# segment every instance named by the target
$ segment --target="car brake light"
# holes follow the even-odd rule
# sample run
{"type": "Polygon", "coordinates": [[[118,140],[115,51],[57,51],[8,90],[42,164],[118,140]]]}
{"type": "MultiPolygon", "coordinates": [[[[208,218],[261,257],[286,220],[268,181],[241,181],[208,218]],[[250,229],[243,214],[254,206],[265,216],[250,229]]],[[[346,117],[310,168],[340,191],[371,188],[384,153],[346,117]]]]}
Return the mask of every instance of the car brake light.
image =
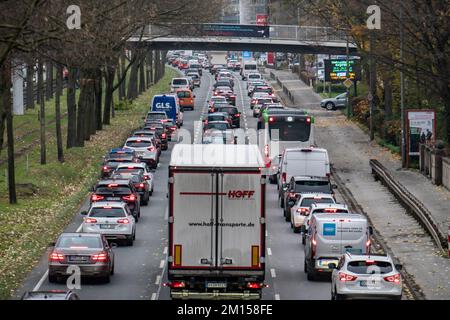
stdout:
{"type": "Polygon", "coordinates": [[[269,122],[274,122],[275,118],[274,120],[274,117],[269,117],[269,122]]]}
{"type": "Polygon", "coordinates": [[[126,219],[119,219],[118,218],[117,223],[122,224],[128,224],[130,223],[129,219],[125,218],[126,219]]]}
{"type": "Polygon", "coordinates": [[[355,276],[351,275],[341,272],[339,272],[339,281],[344,282],[354,281],[358,278],[355,276]]]}
{"type": "Polygon", "coordinates": [[[107,171],[109,168],[106,166],[104,166],[103,169],[105,171],[107,171]]]}
{"type": "Polygon", "coordinates": [[[139,188],[144,188],[145,186],[142,182],[140,185],[139,183],[139,188]]]}
{"type": "Polygon", "coordinates": [[[247,288],[250,289],[261,289],[263,285],[261,283],[257,282],[248,282],[247,284],[247,288]]]}
{"type": "Polygon", "coordinates": [[[176,126],[172,126],[171,128],[172,130],[176,130],[178,128],[176,126]]]}
{"type": "Polygon", "coordinates": [[[49,261],[52,262],[63,262],[65,258],[63,254],[59,253],[54,251],[55,252],[52,252],[49,256],[49,261]]]}
{"type": "Polygon", "coordinates": [[[87,218],[83,221],[86,223],[97,223],[97,220],[93,218],[87,218]]]}
{"type": "Polygon", "coordinates": [[[155,147],[152,146],[147,149],[147,150],[152,152],[155,151],[155,147]]]}
{"type": "Polygon", "coordinates": [[[337,211],[337,209],[327,208],[329,209],[325,209],[324,212],[327,213],[336,213],[337,211]]]}
{"type": "Polygon", "coordinates": [[[309,213],[309,209],[307,208],[299,208],[298,207],[297,212],[303,215],[307,215],[309,213]]]}
{"type": "Polygon", "coordinates": [[[122,196],[123,200],[130,201],[134,201],[136,200],[136,196],[132,194],[128,196],[123,196],[123,198],[122,196]]]}
{"type": "Polygon", "coordinates": [[[166,138],[166,134],[164,133],[160,136],[164,139],[166,138]]]}
{"type": "Polygon", "coordinates": [[[107,262],[108,260],[108,255],[104,252],[101,253],[92,255],[91,257],[91,261],[95,263],[98,262],[107,262]]]}
{"type": "Polygon", "coordinates": [[[91,200],[94,201],[99,201],[105,198],[103,197],[105,196],[101,196],[94,194],[91,196],[91,200]]]}
{"type": "Polygon", "coordinates": [[[118,184],[110,184],[109,183],[108,188],[117,187],[118,187],[118,184]]]}
{"type": "Polygon", "coordinates": [[[144,178],[145,180],[149,180],[151,178],[147,175],[145,175],[144,178]]]}
{"type": "Polygon", "coordinates": [[[311,119],[312,118],[308,117],[307,116],[306,121],[309,125],[311,123],[311,119]]]}
{"type": "Polygon", "coordinates": [[[239,113],[234,116],[238,118],[240,117],[240,114],[239,113]]]}
{"type": "Polygon", "coordinates": [[[392,276],[384,277],[384,279],[385,281],[393,283],[397,283],[397,284],[401,282],[401,276],[400,274],[396,274],[392,276]]]}

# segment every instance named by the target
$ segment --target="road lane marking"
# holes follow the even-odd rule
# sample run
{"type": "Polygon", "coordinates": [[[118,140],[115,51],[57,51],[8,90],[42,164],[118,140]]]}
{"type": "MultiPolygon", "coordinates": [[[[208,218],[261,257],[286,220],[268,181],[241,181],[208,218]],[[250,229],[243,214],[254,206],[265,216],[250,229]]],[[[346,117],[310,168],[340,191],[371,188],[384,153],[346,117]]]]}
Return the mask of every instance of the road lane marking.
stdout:
{"type": "Polygon", "coordinates": [[[83,225],[84,224],[81,224],[76,231],[76,233],[80,233],[82,229],[83,225]]]}
{"type": "Polygon", "coordinates": [[[267,248],[267,252],[269,256],[272,255],[272,252],[271,248],[267,248]]]}
{"type": "Polygon", "coordinates": [[[165,262],[165,260],[161,260],[159,268],[161,269],[164,268],[165,262]]]}
{"type": "Polygon", "coordinates": [[[156,298],[157,294],[156,293],[152,293],[151,300],[156,300],[156,298]]]}
{"type": "Polygon", "coordinates": [[[161,280],[161,275],[157,275],[155,283],[157,285],[159,285],[161,280]]]}
{"type": "Polygon", "coordinates": [[[279,294],[275,294],[275,300],[281,300],[280,297],[280,295],[279,294]]]}
{"type": "Polygon", "coordinates": [[[48,270],[47,270],[37,284],[33,289],[32,291],[38,291],[42,285],[43,283],[46,279],[48,275],[48,270]]]}
{"type": "Polygon", "coordinates": [[[273,269],[270,269],[270,271],[272,278],[276,278],[276,274],[275,269],[271,268],[273,269]]]}
{"type": "Polygon", "coordinates": [[[164,220],[166,220],[167,222],[168,218],[168,208],[166,207],[164,218],[164,220]]]}

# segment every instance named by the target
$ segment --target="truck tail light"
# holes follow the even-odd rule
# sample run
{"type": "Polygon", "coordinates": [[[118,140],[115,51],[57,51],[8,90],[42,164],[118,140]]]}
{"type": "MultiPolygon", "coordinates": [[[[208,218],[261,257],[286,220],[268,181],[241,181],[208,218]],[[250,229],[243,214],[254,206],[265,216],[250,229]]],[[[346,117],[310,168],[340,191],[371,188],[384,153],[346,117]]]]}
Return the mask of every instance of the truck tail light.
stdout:
{"type": "Polygon", "coordinates": [[[399,274],[395,274],[395,275],[382,278],[384,279],[384,280],[391,283],[395,283],[397,284],[401,282],[401,275],[399,274]]]}
{"type": "Polygon", "coordinates": [[[339,272],[339,281],[344,282],[349,282],[354,281],[358,278],[355,276],[351,275],[341,272],[339,272]]]}
{"type": "Polygon", "coordinates": [[[247,284],[247,288],[250,289],[261,289],[263,286],[263,284],[258,282],[248,282],[247,284]]]}
{"type": "Polygon", "coordinates": [[[163,286],[173,288],[185,288],[185,282],[183,281],[172,281],[174,282],[164,283],[163,286]]]}

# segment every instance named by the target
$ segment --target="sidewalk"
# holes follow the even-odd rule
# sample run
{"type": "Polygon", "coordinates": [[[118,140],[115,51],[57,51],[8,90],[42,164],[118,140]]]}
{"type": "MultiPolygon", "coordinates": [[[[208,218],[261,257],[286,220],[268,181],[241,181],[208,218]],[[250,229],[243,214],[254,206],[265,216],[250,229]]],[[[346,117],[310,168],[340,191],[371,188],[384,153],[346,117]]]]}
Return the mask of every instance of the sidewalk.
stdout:
{"type": "MultiPolygon", "coordinates": [[[[284,86],[289,89],[295,101],[295,106],[289,100],[285,99],[288,106],[305,109],[316,117],[316,141],[319,146],[328,149],[330,157],[339,177],[343,180],[370,218],[373,224],[385,241],[389,248],[404,266],[406,271],[414,277],[416,283],[422,288],[423,292],[428,299],[450,299],[450,260],[439,255],[431,238],[418,224],[414,218],[407,214],[388,190],[373,179],[369,163],[369,159],[378,159],[393,175],[402,184],[428,208],[444,233],[447,234],[448,222],[450,215],[450,193],[447,189],[435,186],[421,174],[413,170],[402,170],[400,158],[394,155],[374,142],[370,142],[368,136],[354,123],[348,120],[339,112],[329,112],[319,107],[321,97],[301,81],[298,76],[288,71],[266,69],[266,77],[270,79],[270,71],[274,74],[284,86]]],[[[284,97],[282,90],[279,94],[284,97]]]]}

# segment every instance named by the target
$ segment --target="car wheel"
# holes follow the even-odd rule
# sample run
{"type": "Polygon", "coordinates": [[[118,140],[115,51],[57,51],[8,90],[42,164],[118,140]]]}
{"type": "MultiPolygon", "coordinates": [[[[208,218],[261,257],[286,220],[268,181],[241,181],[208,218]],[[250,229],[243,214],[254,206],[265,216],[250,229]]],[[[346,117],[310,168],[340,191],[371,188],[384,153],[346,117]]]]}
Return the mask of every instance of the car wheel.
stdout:
{"type": "Polygon", "coordinates": [[[102,280],[103,280],[104,283],[110,283],[110,273],[108,273],[108,274],[104,276],[102,280]]]}
{"type": "Polygon", "coordinates": [[[53,275],[49,274],[48,279],[50,283],[57,283],[58,281],[59,280],[57,275],[53,275]]]}
{"type": "Polygon", "coordinates": [[[298,232],[299,234],[301,229],[298,227],[294,227],[294,233],[298,234],[298,232]]]}
{"type": "Polygon", "coordinates": [[[149,193],[149,196],[152,196],[153,194],[153,189],[151,189],[149,193]]]}
{"type": "Polygon", "coordinates": [[[327,107],[325,108],[329,111],[331,111],[335,110],[335,106],[334,103],[330,102],[328,102],[325,107],[327,107]]]}
{"type": "Polygon", "coordinates": [[[133,240],[133,235],[132,235],[128,237],[127,236],[126,245],[129,246],[133,246],[134,241],[133,240]]]}
{"type": "Polygon", "coordinates": [[[141,204],[145,206],[147,206],[149,202],[149,195],[148,197],[147,195],[146,200],[141,201],[141,204]]]}

